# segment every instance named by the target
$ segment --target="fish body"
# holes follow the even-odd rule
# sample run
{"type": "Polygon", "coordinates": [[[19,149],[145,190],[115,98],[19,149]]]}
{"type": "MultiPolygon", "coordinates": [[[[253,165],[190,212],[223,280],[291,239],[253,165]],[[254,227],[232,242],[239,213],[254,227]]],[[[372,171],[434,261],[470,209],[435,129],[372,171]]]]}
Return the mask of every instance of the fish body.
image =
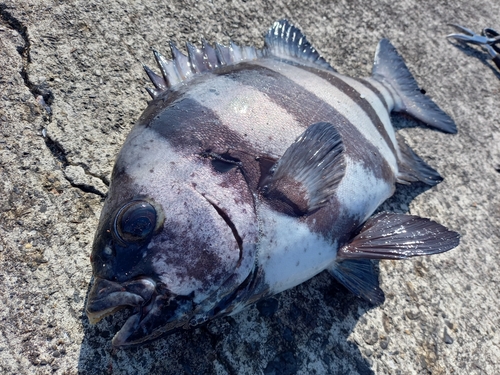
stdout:
{"type": "Polygon", "coordinates": [[[390,121],[390,112],[404,112],[435,128],[451,133],[457,132],[453,121],[420,91],[400,56],[386,39],[378,45],[372,77],[356,80],[337,73],[317,52],[297,28],[283,20],[275,23],[266,36],[266,46],[263,50],[233,45],[212,47],[204,41],[201,50],[189,44],[187,57],[172,44],[172,62],[155,52],[163,76],[145,68],[155,87],[149,91],[153,99],[130,133],[117,158],[107,199],[103,208],[92,251],[94,282],[85,308],[92,323],[124,307],[132,307],[133,313],[113,339],[114,346],[137,345],[178,329],[196,326],[214,318],[236,313],[252,303],[297,285],[326,269],[355,294],[377,304],[384,298],[369,259],[398,259],[447,251],[458,245],[459,235],[434,222],[414,216],[386,213],[372,216],[381,203],[394,194],[396,184],[420,181],[432,186],[441,181],[439,174],[415,154],[396,134],[390,121]]]}

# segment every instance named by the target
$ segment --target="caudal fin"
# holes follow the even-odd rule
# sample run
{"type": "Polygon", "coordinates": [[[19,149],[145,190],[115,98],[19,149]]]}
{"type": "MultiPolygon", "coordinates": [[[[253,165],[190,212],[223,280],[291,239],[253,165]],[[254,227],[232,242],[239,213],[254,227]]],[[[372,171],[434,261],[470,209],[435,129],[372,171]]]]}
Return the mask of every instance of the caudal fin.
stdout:
{"type": "Polygon", "coordinates": [[[376,51],[374,64],[372,73],[372,77],[385,85],[389,84],[399,97],[395,99],[395,106],[394,111],[405,113],[421,121],[430,126],[448,133],[456,133],[457,129],[453,120],[443,111],[427,96],[421,92],[416,81],[408,69],[404,61],[395,48],[387,39],[383,39],[379,43],[376,51]]]}

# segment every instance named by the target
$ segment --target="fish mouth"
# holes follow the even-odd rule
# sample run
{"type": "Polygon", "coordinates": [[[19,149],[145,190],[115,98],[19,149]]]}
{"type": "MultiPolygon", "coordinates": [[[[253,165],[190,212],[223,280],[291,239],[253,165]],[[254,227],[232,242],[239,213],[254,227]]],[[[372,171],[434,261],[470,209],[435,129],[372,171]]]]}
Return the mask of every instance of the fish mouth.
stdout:
{"type": "Polygon", "coordinates": [[[105,317],[113,314],[127,307],[132,309],[132,315],[128,317],[122,327],[115,335],[112,340],[112,346],[117,347],[133,346],[155,339],[168,332],[187,324],[192,314],[193,307],[192,296],[176,296],[159,286],[151,278],[139,278],[123,283],[114,282],[106,279],[96,278],[89,294],[86,309],[86,313],[91,324],[95,324],[105,317]]]}

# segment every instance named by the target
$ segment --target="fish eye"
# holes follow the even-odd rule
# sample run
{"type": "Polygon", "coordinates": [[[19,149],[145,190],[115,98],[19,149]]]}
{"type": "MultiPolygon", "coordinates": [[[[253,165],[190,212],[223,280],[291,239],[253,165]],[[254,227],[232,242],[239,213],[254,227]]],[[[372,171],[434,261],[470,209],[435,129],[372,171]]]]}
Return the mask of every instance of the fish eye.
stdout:
{"type": "Polygon", "coordinates": [[[118,238],[120,240],[125,243],[136,242],[146,239],[154,232],[157,220],[157,214],[155,209],[149,202],[139,200],[127,203],[119,210],[115,217],[114,224],[114,233],[118,238]]]}

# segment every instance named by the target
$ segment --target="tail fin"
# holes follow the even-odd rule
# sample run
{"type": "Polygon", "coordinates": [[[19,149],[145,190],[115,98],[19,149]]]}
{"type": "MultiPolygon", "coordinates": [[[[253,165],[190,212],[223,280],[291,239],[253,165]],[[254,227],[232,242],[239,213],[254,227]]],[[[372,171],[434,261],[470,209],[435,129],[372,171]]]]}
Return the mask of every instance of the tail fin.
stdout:
{"type": "Polygon", "coordinates": [[[399,97],[400,101],[396,100],[396,105],[393,111],[405,113],[423,122],[429,126],[433,127],[448,133],[456,133],[457,129],[453,120],[444,112],[427,96],[421,92],[416,82],[402,58],[398,53],[393,45],[386,38],[379,42],[377,49],[372,73],[372,77],[385,85],[389,84],[399,97]]]}

